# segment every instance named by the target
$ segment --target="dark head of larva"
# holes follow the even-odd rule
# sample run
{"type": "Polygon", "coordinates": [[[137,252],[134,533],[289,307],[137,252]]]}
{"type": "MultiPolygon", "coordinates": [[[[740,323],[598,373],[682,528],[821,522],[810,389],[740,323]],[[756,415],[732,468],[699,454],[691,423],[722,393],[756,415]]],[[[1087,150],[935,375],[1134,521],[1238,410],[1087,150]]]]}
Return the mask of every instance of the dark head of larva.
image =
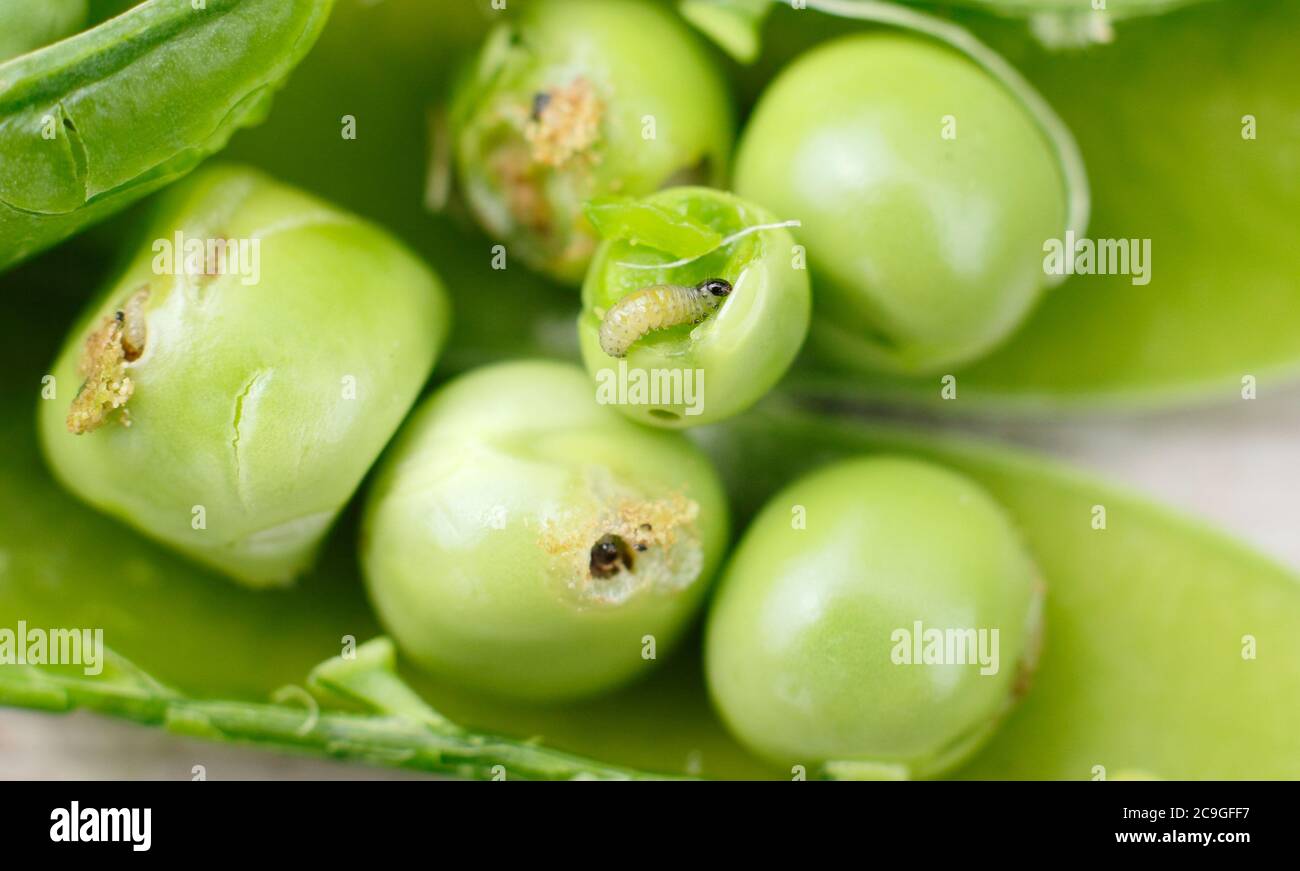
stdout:
{"type": "Polygon", "coordinates": [[[716,297],[725,297],[730,294],[732,290],[732,286],[728,281],[718,278],[711,278],[703,281],[697,286],[697,290],[703,294],[707,294],[716,297]]]}
{"type": "Polygon", "coordinates": [[[632,550],[621,536],[610,534],[606,534],[596,541],[591,548],[589,568],[592,578],[604,579],[611,577],[623,570],[632,570],[634,558],[632,550]]]}
{"type": "Polygon", "coordinates": [[[550,92],[544,91],[539,91],[533,95],[531,111],[531,118],[535,121],[539,121],[543,113],[552,100],[552,96],[550,92]]]}

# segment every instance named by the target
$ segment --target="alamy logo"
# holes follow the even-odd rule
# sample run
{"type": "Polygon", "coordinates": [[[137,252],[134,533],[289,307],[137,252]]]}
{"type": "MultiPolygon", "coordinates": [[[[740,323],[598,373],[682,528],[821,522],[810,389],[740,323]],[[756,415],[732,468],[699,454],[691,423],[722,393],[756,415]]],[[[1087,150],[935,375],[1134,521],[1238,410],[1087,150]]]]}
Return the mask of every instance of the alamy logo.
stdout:
{"type": "Polygon", "coordinates": [[[84,674],[88,676],[100,675],[103,668],[103,629],[56,628],[52,629],[29,628],[26,621],[19,620],[16,630],[0,626],[0,665],[82,665],[84,674]]]}
{"type": "Polygon", "coordinates": [[[153,274],[199,276],[238,275],[243,286],[257,285],[260,280],[260,238],[241,239],[216,237],[208,238],[187,237],[178,229],[173,239],[161,238],[154,241],[152,249],[155,255],[152,264],[153,274]]]}
{"type": "Polygon", "coordinates": [[[51,813],[50,839],[54,842],[71,843],[123,842],[132,844],[132,850],[139,852],[148,851],[151,846],[151,808],[82,808],[79,802],[73,800],[69,808],[55,808],[51,813]]]}
{"type": "Polygon", "coordinates": [[[1053,238],[1046,240],[1043,246],[1044,253],[1043,268],[1046,274],[1062,276],[1103,274],[1130,275],[1132,285],[1148,285],[1151,279],[1151,239],[1101,239],[1077,238],[1073,230],[1066,232],[1064,240],[1053,238]]]}
{"type": "Polygon", "coordinates": [[[615,368],[605,367],[596,372],[596,399],[599,404],[625,405],[683,406],[685,416],[697,416],[704,412],[704,373],[703,369],[630,368],[625,360],[620,360],[615,368]]]}
{"type": "Polygon", "coordinates": [[[890,660],[897,665],[980,665],[980,675],[993,675],[999,671],[999,630],[979,628],[924,628],[922,621],[915,621],[911,629],[897,628],[889,636],[894,644],[890,660]]]}

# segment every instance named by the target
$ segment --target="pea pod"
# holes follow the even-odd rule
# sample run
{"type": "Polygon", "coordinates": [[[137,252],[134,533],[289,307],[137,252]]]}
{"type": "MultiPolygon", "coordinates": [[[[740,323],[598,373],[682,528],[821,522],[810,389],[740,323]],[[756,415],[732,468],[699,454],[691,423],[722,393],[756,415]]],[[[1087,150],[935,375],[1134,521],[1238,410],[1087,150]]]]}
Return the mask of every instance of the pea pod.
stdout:
{"type": "MultiPolygon", "coordinates": [[[[706,434],[711,451],[726,465],[733,495],[752,510],[805,465],[789,456],[794,442],[813,460],[889,448],[959,467],[995,494],[1018,520],[1052,584],[1049,645],[1038,685],[1026,704],[962,776],[1079,777],[1130,767],[1169,777],[1300,776],[1291,739],[1300,727],[1294,700],[1300,696],[1300,600],[1294,576],[1221,536],[1115,489],[1019,453],[892,430],[778,414],[749,417],[706,434]],[[1238,644],[1244,624],[1262,641],[1258,661],[1222,656],[1225,637],[1238,644]],[[1098,500],[1125,522],[1101,533],[1075,523],[1098,500]],[[1173,612],[1196,619],[1154,622],[1152,615],[1173,612]],[[1206,696],[1216,699],[1214,717],[1206,716],[1206,696]]],[[[359,591],[351,529],[333,537],[320,566],[296,590],[257,595],[235,588],[84,508],[52,484],[40,463],[27,415],[45,363],[81,301],[71,292],[95,271],[61,256],[41,258],[4,278],[12,315],[0,324],[0,360],[9,374],[0,388],[0,616],[24,615],[31,625],[96,625],[140,670],[115,662],[100,680],[35,668],[0,668],[0,697],[4,703],[61,710],[79,707],[157,724],[174,731],[270,747],[287,745],[352,759],[489,777],[482,762],[520,754],[520,741],[439,740],[427,711],[387,700],[405,719],[324,713],[315,729],[301,732],[312,709],[288,685],[345,689],[354,679],[313,665],[336,654],[344,636],[365,640],[379,631],[359,591]]],[[[727,738],[709,711],[698,669],[683,655],[645,683],[606,699],[551,711],[521,710],[412,678],[410,686],[448,718],[516,735],[541,735],[547,744],[606,760],[584,770],[614,777],[635,770],[741,776],[790,776],[757,764],[727,738]]],[[[1111,348],[1149,349],[1142,306],[1161,306],[1160,317],[1222,326],[1223,301],[1268,289],[1238,281],[1189,247],[1188,267],[1218,278],[1195,307],[1135,300],[1118,290],[1057,314],[1040,362],[1051,360],[1050,343],[1069,350],[1051,371],[1006,367],[999,385],[1088,386],[1099,372],[1094,358],[1066,384],[1066,365],[1104,334],[1111,348]],[[1094,316],[1106,329],[1070,332],[1070,314],[1094,316]]],[[[1239,3],[1169,17],[1169,48],[1148,35],[1141,42],[1152,66],[1141,66],[1142,102],[1174,100],[1189,68],[1169,61],[1200,33],[1286,32],[1283,4],[1258,4],[1260,22],[1233,19],[1239,3]]],[[[323,149],[306,157],[281,149],[274,160],[293,177],[334,187],[369,215],[409,214],[419,203],[387,196],[374,179],[418,177],[418,162],[404,144],[400,160],[358,171],[349,152],[323,149]]],[[[1122,39],[1117,54],[1025,61],[1052,93],[1073,93],[1070,77],[1139,72],[1122,39]]],[[[1287,321],[1258,297],[1234,307],[1230,333],[1256,331],[1263,360],[1277,347],[1287,321]]],[[[329,94],[336,85],[355,95],[399,65],[379,52],[373,68],[352,57],[356,78],[323,69],[311,92],[329,94]]],[[[1262,55],[1243,67],[1216,71],[1233,88],[1248,78],[1261,100],[1277,101],[1285,80],[1257,77],[1267,64],[1262,55]]],[[[1201,331],[1215,352],[1194,374],[1230,371],[1245,344],[1201,331]]],[[[270,145],[310,116],[310,101],[303,98],[256,133],[270,145]]],[[[530,316],[495,335],[495,348],[466,347],[466,354],[504,354],[535,334],[530,316]]],[[[1132,121],[1128,151],[1154,151],[1159,135],[1142,116],[1132,121]]],[[[1102,388],[1138,375],[1144,385],[1167,379],[1162,371],[1134,371],[1118,360],[1102,388]]],[[[411,101],[385,117],[384,131],[402,131],[419,104],[411,101]]],[[[479,304],[479,331],[489,338],[507,311],[479,304]]],[[[550,758],[537,776],[574,776],[585,764],[550,758]]],[[[483,240],[445,230],[435,244],[448,253],[483,240]]],[[[1225,168],[1197,160],[1203,176],[1231,186],[1225,168]]],[[[1130,124],[1113,118],[1085,138],[1099,141],[1130,124]]],[[[450,267],[469,278],[491,274],[468,258],[450,267]]],[[[369,30],[336,35],[341,58],[354,35],[364,43],[369,30]]],[[[1082,116],[1107,112],[1112,104],[1063,108],[1082,116]]],[[[1101,167],[1102,179],[1123,179],[1119,159],[1101,167]]],[[[1241,215],[1217,210],[1239,232],[1241,215]]],[[[387,148],[363,133],[358,147],[387,148]]],[[[1199,348],[1187,347],[1183,362],[1198,363],[1199,348]]],[[[1285,197],[1283,178],[1266,190],[1285,197]]],[[[1230,266],[1249,265],[1249,247],[1230,266]]],[[[1265,154],[1284,153],[1277,139],[1265,154]]]]}
{"type": "Polygon", "coordinates": [[[74,234],[190,171],[204,158],[222,148],[236,129],[261,122],[273,93],[314,42],[327,17],[332,0],[211,0],[198,10],[187,0],[151,0],[82,34],[0,65],[0,266],[1,270],[74,234]]]}

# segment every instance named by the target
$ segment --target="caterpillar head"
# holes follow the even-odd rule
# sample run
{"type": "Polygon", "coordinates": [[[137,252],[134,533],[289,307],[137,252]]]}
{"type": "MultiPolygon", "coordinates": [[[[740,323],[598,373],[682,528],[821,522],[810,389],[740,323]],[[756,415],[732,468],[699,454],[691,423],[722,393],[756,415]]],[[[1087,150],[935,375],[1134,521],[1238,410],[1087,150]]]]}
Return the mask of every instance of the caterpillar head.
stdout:
{"type": "Polygon", "coordinates": [[[732,285],[727,281],[723,279],[714,278],[712,279],[707,279],[699,284],[697,288],[701,293],[710,295],[716,297],[726,297],[732,290],[732,285]]]}

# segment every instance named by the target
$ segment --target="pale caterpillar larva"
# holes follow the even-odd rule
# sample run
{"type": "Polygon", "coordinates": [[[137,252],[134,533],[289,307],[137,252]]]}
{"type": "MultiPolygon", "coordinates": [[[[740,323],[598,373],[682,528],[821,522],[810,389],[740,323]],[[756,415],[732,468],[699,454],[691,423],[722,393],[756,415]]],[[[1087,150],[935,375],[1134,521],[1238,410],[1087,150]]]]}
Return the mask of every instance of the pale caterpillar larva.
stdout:
{"type": "Polygon", "coordinates": [[[636,291],[622,298],[606,312],[599,330],[599,343],[605,354],[611,357],[620,358],[625,356],[632,344],[651,332],[683,324],[698,324],[715,310],[732,290],[732,285],[724,279],[705,279],[696,286],[658,285],[636,291]]]}

